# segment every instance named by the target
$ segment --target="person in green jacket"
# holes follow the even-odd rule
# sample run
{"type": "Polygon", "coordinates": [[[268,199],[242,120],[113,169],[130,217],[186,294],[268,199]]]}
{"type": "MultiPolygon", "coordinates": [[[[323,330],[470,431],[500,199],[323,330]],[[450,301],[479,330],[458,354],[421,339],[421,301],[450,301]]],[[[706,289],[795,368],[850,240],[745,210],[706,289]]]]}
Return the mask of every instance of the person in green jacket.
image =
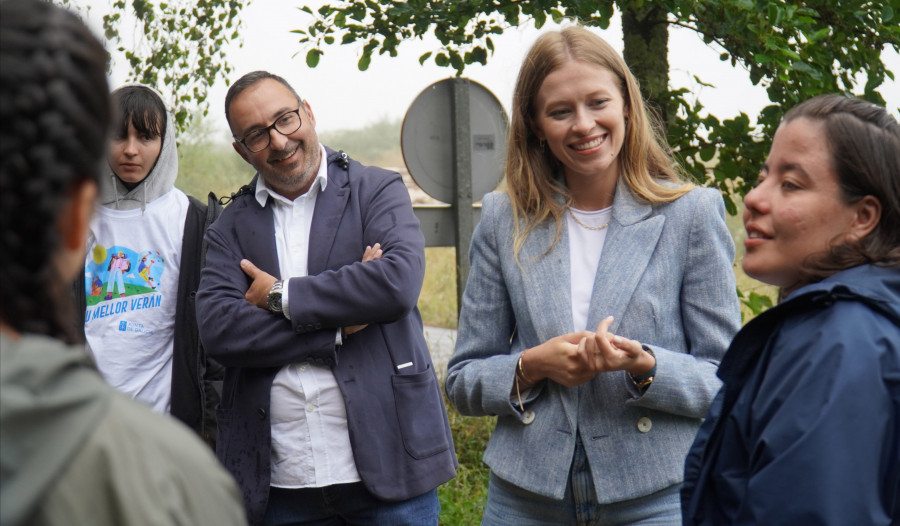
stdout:
{"type": "Polygon", "coordinates": [[[49,3],[35,0],[0,1],[0,265],[0,504],[0,525],[232,525],[247,524],[236,484],[217,463],[211,451],[184,425],[120,394],[105,384],[78,340],[76,328],[71,322],[74,307],[69,286],[83,265],[88,223],[94,209],[99,171],[104,158],[110,119],[110,106],[106,75],[106,51],[76,16],[49,3]]]}

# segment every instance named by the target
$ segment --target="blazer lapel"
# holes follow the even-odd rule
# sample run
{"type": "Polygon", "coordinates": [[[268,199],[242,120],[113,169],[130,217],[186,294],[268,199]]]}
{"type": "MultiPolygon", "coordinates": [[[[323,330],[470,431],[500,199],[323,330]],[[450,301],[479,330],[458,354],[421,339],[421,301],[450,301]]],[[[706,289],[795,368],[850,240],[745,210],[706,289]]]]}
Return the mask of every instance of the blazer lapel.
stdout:
{"type": "Polygon", "coordinates": [[[613,207],[613,220],[608,232],[596,274],[589,311],[589,327],[596,327],[599,321],[609,316],[614,316],[615,320],[610,329],[615,332],[627,306],[654,252],[665,222],[665,217],[660,215],[649,217],[652,212],[652,206],[638,201],[621,181],[618,185],[613,207]]]}
{"type": "Polygon", "coordinates": [[[559,335],[572,332],[574,323],[572,318],[571,303],[570,267],[568,255],[568,235],[564,227],[554,248],[547,252],[556,234],[556,224],[552,221],[546,221],[533,229],[523,245],[519,255],[527,305],[535,332],[539,340],[543,342],[559,335]]]}
{"type": "MultiPolygon", "coordinates": [[[[280,269],[275,242],[274,222],[270,197],[265,207],[261,207],[257,201],[255,195],[251,194],[246,200],[246,206],[236,210],[234,224],[241,227],[234,230],[234,234],[243,252],[244,256],[260,269],[281,280],[280,269]]],[[[255,191],[255,179],[251,184],[255,191]]]]}
{"type": "MultiPolygon", "coordinates": [[[[545,342],[554,337],[573,332],[574,325],[571,307],[571,283],[568,234],[564,223],[559,239],[553,248],[548,252],[556,234],[556,222],[546,221],[533,229],[523,245],[519,255],[525,292],[526,301],[531,322],[539,342],[545,342]]],[[[559,386],[562,404],[572,430],[577,429],[578,390],[559,386]]]]}
{"type": "MultiPolygon", "coordinates": [[[[324,191],[321,190],[317,197],[310,232],[308,259],[308,275],[314,275],[320,273],[327,269],[328,257],[331,251],[349,196],[349,170],[345,170],[334,164],[329,164],[328,169],[328,183],[324,191]]],[[[322,158],[322,162],[327,162],[326,158],[322,158]]]]}

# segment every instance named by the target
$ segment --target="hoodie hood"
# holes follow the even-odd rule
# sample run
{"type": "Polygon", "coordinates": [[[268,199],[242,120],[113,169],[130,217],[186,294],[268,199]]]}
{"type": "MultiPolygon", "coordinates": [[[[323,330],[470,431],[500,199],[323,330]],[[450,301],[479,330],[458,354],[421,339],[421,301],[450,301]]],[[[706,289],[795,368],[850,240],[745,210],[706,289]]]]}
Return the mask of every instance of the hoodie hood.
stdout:
{"type": "Polygon", "coordinates": [[[27,334],[16,340],[0,335],[0,435],[0,502],[0,524],[23,524],[90,436],[97,424],[108,411],[112,390],[104,384],[82,347],[70,347],[52,338],[27,334]]]}
{"type": "MultiPolygon", "coordinates": [[[[121,210],[129,210],[138,208],[145,209],[146,204],[164,195],[174,187],[178,172],[178,157],[174,121],[171,113],[166,111],[166,128],[159,156],[154,166],[144,180],[130,190],[125,185],[106,162],[105,175],[101,177],[99,188],[99,203],[104,207],[121,210]]],[[[164,100],[157,91],[153,90],[160,98],[164,100]]]]}

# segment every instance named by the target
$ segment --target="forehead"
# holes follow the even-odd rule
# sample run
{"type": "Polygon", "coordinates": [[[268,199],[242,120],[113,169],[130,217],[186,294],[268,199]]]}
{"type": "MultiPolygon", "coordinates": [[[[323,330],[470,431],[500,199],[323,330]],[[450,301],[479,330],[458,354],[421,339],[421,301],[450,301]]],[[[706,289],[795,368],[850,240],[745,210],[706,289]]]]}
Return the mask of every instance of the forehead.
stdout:
{"type": "Polygon", "coordinates": [[[299,102],[292,92],[279,82],[272,79],[264,79],[247,88],[239,94],[232,100],[230,109],[232,129],[238,133],[255,127],[268,126],[272,120],[285,112],[296,109],[299,102]]]}
{"type": "Polygon", "coordinates": [[[800,117],[791,121],[782,123],[776,131],[770,152],[770,157],[798,162],[830,164],[831,156],[830,148],[825,130],[825,125],[820,121],[800,117]]]}
{"type": "Polygon", "coordinates": [[[558,99],[579,98],[589,94],[600,92],[622,96],[617,76],[608,69],[594,64],[574,59],[568,59],[546,76],[541,84],[535,97],[538,105],[558,99]]]}

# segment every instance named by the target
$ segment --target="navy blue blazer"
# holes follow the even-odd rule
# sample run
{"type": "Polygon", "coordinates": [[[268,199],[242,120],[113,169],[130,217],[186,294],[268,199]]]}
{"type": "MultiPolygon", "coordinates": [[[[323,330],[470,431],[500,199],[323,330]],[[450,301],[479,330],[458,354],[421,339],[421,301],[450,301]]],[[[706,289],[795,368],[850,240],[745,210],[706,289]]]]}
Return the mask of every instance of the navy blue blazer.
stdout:
{"type": "Polygon", "coordinates": [[[236,197],[206,234],[209,247],[197,297],[199,332],[207,351],[226,367],[222,399],[217,415],[219,420],[217,456],[241,486],[251,524],[261,521],[267,504],[270,476],[270,440],[269,404],[272,379],[283,365],[308,361],[332,365],[346,405],[351,446],[358,471],[367,489],[382,500],[402,501],[431,490],[454,476],[457,463],[446,413],[422,329],[422,320],[416,305],[424,275],[424,238],[399,174],[349,161],[347,166],[328,148],[328,187],[318,195],[311,226],[307,276],[289,280],[290,320],[250,304],[243,297],[251,282],[238,265],[243,257],[273,276],[280,277],[271,200],[262,208],[254,196],[256,177],[251,183],[252,192],[236,197]],[[365,329],[346,338],[341,347],[334,345],[337,328],[368,323],[365,329]],[[366,245],[382,244],[383,258],[366,263],[360,263],[366,245]],[[398,372],[397,364],[413,363],[398,372]]]}

